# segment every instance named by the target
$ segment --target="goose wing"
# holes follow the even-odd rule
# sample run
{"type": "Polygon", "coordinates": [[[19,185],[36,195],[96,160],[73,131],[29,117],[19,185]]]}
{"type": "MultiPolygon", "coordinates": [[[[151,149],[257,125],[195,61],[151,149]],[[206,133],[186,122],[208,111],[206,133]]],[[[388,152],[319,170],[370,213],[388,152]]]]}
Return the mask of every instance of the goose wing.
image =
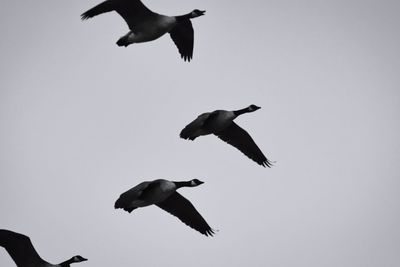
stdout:
{"type": "Polygon", "coordinates": [[[112,11],[116,11],[126,22],[131,30],[141,22],[156,14],[149,9],[139,0],[107,0],[90,9],[82,14],[81,17],[84,20],[88,19],[101,14],[112,11]]]}
{"type": "Polygon", "coordinates": [[[202,128],[205,122],[210,115],[212,113],[204,113],[200,115],[196,118],[196,119],[187,125],[180,133],[180,137],[184,139],[194,140],[196,138],[204,133],[202,128]]]}
{"type": "Polygon", "coordinates": [[[116,2],[118,1],[112,0],[108,0],[101,3],[81,14],[81,18],[82,20],[86,20],[93,17],[107,12],[114,11],[116,7],[116,2]]]}
{"type": "Polygon", "coordinates": [[[186,61],[190,62],[193,56],[194,38],[194,32],[192,24],[189,18],[181,21],[170,31],[170,35],[172,39],[177,47],[182,58],[186,61]]]}
{"type": "Polygon", "coordinates": [[[222,140],[235,147],[238,149],[248,157],[259,164],[263,166],[271,167],[272,163],[267,159],[249,134],[243,129],[236,124],[233,121],[230,125],[216,135],[222,140]]]}
{"type": "Polygon", "coordinates": [[[38,254],[32,244],[30,238],[22,234],[17,233],[12,231],[0,229],[0,246],[4,247],[13,259],[17,266],[38,266],[42,265],[47,264],[38,254]]]}
{"type": "Polygon", "coordinates": [[[177,217],[184,223],[194,229],[207,236],[212,236],[214,233],[213,229],[210,227],[204,219],[190,202],[185,198],[177,192],[176,192],[162,202],[157,204],[156,205],[162,209],[177,217]]]}

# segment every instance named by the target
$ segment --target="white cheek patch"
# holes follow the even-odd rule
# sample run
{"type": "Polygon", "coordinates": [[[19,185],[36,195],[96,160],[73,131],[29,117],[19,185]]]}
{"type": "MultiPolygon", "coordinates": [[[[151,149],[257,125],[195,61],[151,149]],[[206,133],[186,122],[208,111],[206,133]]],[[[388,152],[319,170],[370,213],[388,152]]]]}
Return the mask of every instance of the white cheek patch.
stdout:
{"type": "Polygon", "coordinates": [[[196,183],[193,181],[191,181],[191,186],[196,186],[196,183]]]}

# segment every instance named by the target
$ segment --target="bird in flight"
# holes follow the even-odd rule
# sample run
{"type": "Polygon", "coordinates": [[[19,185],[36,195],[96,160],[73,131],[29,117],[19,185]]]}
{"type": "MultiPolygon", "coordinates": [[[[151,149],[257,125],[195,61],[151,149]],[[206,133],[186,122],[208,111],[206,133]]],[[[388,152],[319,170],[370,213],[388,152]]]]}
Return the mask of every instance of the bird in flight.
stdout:
{"type": "Polygon", "coordinates": [[[255,162],[264,167],[272,167],[272,162],[266,158],[262,152],[248,133],[234,122],[234,119],[243,114],[253,112],[261,108],[255,105],[251,105],[242,109],[232,111],[222,110],[216,110],[212,112],[207,112],[200,115],[193,121],[186,126],[180,133],[180,137],[184,139],[193,140],[200,136],[214,134],[222,140],[235,147],[255,162]]]}
{"type": "Polygon", "coordinates": [[[207,236],[212,236],[214,231],[190,202],[190,201],[177,192],[176,190],[182,187],[195,187],[204,183],[196,179],[188,181],[176,182],[162,179],[158,179],[153,181],[146,181],[139,184],[120,195],[114,206],[117,209],[122,209],[130,213],[136,208],[148,206],[153,204],[175,216],[188,226],[207,236]]]}
{"type": "Polygon", "coordinates": [[[190,61],[193,57],[194,37],[194,32],[191,19],[204,15],[205,11],[195,9],[191,12],[183,15],[175,16],[168,16],[156,13],[147,8],[140,0],[107,0],[88,10],[81,15],[82,21],[107,12],[116,11],[126,22],[130,30],[127,34],[121,37],[117,42],[117,46],[127,46],[134,43],[139,43],[151,41],[157,39],[168,32],[177,47],[182,58],[186,61],[190,61]]]}

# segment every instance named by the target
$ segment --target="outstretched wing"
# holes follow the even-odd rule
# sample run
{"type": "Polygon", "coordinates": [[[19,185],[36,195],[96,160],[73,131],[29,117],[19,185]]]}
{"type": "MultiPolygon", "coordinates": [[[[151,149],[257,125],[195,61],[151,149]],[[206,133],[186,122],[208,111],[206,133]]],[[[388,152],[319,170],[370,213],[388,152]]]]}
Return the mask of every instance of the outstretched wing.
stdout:
{"type": "Polygon", "coordinates": [[[95,16],[108,12],[115,10],[116,5],[116,1],[114,0],[108,0],[101,3],[81,14],[81,18],[82,20],[86,20],[95,16]]]}
{"type": "Polygon", "coordinates": [[[116,11],[126,22],[131,30],[139,23],[149,17],[156,14],[149,9],[139,0],[108,0],[103,2],[82,14],[81,16],[83,20],[108,12],[112,11],[116,11]]]}
{"type": "Polygon", "coordinates": [[[0,246],[4,247],[13,259],[17,266],[39,266],[47,264],[38,254],[32,244],[29,237],[12,231],[2,229],[0,232],[0,246]]]}
{"type": "Polygon", "coordinates": [[[157,15],[149,9],[139,0],[118,0],[118,4],[116,8],[117,13],[122,16],[128,25],[131,30],[134,31],[134,28],[140,23],[155,15],[157,15]]]}
{"type": "Polygon", "coordinates": [[[156,205],[162,209],[179,218],[183,222],[187,225],[203,234],[207,236],[212,236],[214,233],[213,229],[210,227],[204,219],[190,202],[185,198],[177,192],[176,192],[162,202],[157,204],[156,205]]]}
{"type": "Polygon", "coordinates": [[[170,35],[172,39],[177,47],[182,58],[186,61],[190,62],[193,56],[194,38],[194,32],[192,24],[190,20],[191,19],[184,19],[186,20],[179,21],[177,25],[170,31],[170,35]]]}
{"type": "Polygon", "coordinates": [[[258,147],[250,135],[243,129],[233,122],[232,121],[231,125],[226,128],[222,131],[217,134],[216,135],[222,140],[235,147],[251,159],[263,166],[271,167],[272,163],[266,158],[262,152],[258,147]]]}

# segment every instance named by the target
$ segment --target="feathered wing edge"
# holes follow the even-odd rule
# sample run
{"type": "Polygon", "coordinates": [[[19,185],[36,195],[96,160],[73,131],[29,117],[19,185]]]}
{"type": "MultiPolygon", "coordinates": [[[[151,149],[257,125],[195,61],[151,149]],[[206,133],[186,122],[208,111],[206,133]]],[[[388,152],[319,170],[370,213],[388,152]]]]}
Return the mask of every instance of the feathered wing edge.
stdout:
{"type": "Polygon", "coordinates": [[[215,232],[208,224],[205,220],[190,202],[185,198],[177,192],[176,192],[161,203],[156,204],[157,206],[171,214],[179,218],[182,222],[201,233],[207,236],[214,236],[215,232]]]}
{"type": "Polygon", "coordinates": [[[216,135],[222,140],[233,146],[239,150],[248,157],[260,165],[264,167],[271,167],[273,166],[272,162],[268,160],[256,144],[250,135],[243,129],[236,124],[237,123],[232,122],[232,124],[222,131],[217,134],[216,135]]]}
{"type": "Polygon", "coordinates": [[[114,6],[113,1],[109,0],[108,0],[101,3],[81,14],[81,18],[82,20],[86,20],[95,16],[108,12],[113,11],[115,7],[114,6]]]}
{"type": "Polygon", "coordinates": [[[194,32],[192,24],[189,18],[185,20],[179,21],[177,25],[170,31],[170,35],[172,39],[177,47],[182,58],[186,61],[190,62],[193,57],[194,39],[194,32]]]}

